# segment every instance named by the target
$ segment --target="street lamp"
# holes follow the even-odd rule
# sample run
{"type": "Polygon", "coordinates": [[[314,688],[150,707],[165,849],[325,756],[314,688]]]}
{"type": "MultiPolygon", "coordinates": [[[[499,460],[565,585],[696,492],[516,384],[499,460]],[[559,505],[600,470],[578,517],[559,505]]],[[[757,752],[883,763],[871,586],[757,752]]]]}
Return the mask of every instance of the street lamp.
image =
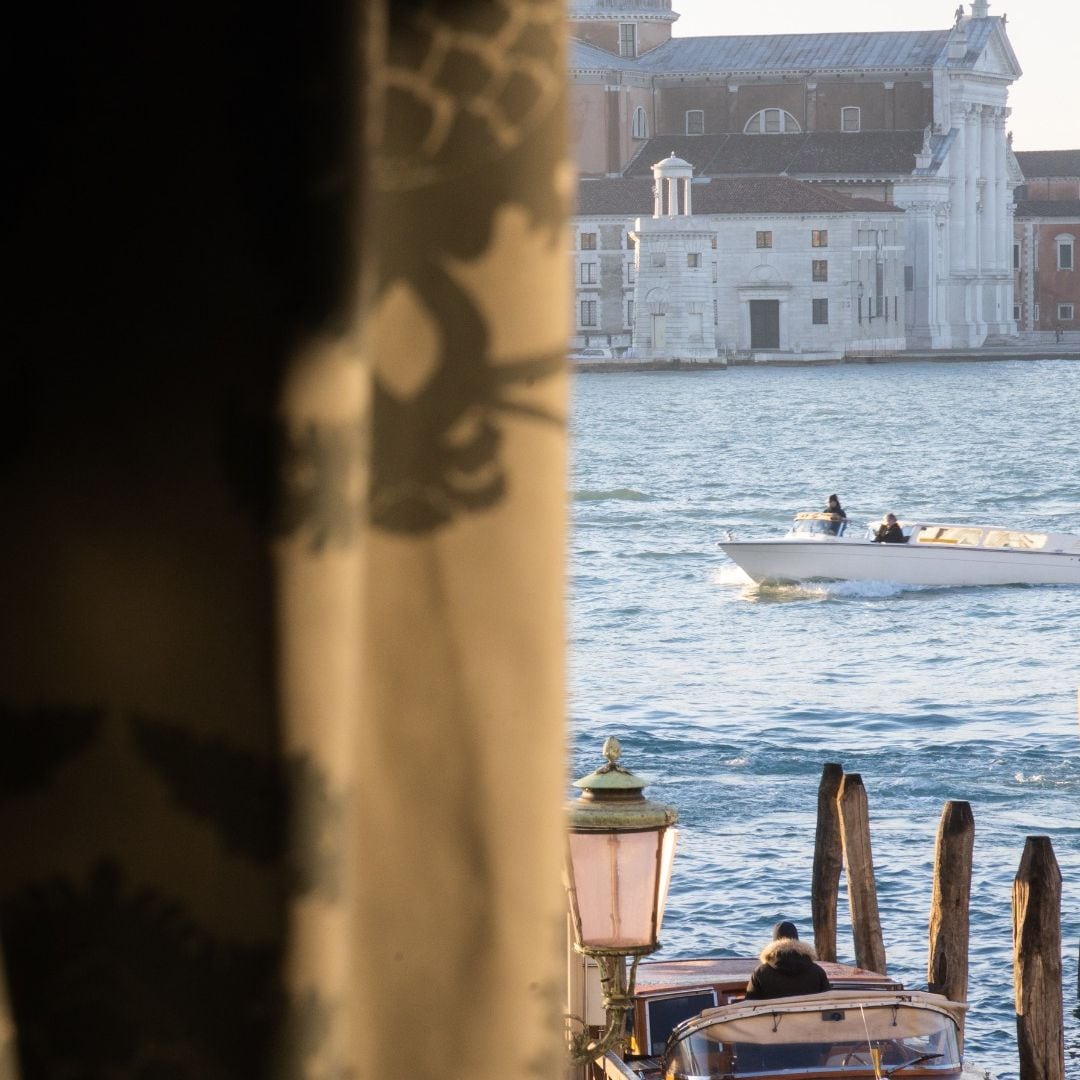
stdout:
{"type": "Polygon", "coordinates": [[[637,967],[641,956],[655,952],[670,880],[675,846],[677,811],[672,807],[645,799],[642,792],[647,782],[618,764],[621,748],[617,738],[607,738],[602,748],[607,761],[594,772],[573,782],[582,794],[568,806],[569,828],[566,868],[566,880],[575,939],[575,950],[595,960],[599,970],[607,1021],[604,1033],[593,1040],[587,1030],[571,1039],[571,1060],[578,1066],[598,1058],[623,1040],[626,1014],[632,1007],[637,967]],[[634,957],[628,978],[624,961],[634,957]]]}

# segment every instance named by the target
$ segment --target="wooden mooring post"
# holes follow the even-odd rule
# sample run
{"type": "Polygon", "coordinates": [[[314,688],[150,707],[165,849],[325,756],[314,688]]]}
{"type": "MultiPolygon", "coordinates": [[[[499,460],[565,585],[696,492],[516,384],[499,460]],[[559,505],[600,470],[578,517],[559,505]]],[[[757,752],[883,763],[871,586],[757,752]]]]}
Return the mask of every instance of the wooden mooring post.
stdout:
{"type": "Polygon", "coordinates": [[[1061,939],[1061,873],[1048,836],[1028,836],[1015,880],[1012,899],[1014,958],[1014,985],[1020,1080],[1064,1080],[1064,1020],[1061,939]]]}
{"type": "Polygon", "coordinates": [[[837,799],[844,773],[841,764],[825,763],[818,792],[817,820],[811,894],[811,909],[816,953],[819,959],[830,962],[836,962],[837,912],[839,882],[843,861],[843,850],[837,799]]]}
{"type": "Polygon", "coordinates": [[[936,839],[929,932],[927,980],[930,989],[943,994],[952,1001],[966,1001],[968,974],[970,902],[974,837],[974,820],[970,804],[965,801],[948,801],[943,809],[936,839]]]}
{"type": "Polygon", "coordinates": [[[886,959],[877,900],[870,834],[867,796],[860,774],[844,774],[837,799],[847,877],[856,963],[860,967],[882,973],[886,973],[886,959]]]}

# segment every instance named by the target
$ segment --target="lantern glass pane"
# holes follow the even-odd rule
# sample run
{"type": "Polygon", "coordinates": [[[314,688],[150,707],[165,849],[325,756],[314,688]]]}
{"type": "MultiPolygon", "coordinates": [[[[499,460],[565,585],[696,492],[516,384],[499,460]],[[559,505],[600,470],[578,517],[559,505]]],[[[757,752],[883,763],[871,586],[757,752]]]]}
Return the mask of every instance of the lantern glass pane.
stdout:
{"type": "Polygon", "coordinates": [[[656,931],[658,937],[663,919],[672,873],[678,829],[669,827],[663,832],[656,931]]]}
{"type": "Polygon", "coordinates": [[[660,834],[655,830],[627,833],[571,833],[569,839],[573,880],[581,930],[581,946],[613,948],[655,945],[656,892],[658,881],[660,834]]]}

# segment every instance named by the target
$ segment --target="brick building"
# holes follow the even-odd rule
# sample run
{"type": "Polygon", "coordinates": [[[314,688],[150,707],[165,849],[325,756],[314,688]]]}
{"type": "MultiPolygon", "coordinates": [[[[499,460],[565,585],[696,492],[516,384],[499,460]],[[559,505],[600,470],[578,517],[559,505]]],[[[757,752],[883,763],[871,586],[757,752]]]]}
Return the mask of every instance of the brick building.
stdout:
{"type": "Polygon", "coordinates": [[[570,76],[577,162],[583,175],[610,179],[647,177],[652,165],[672,153],[692,164],[697,178],[786,177],[902,209],[904,292],[899,304],[907,343],[927,347],[978,346],[990,337],[1013,336],[1012,192],[1021,177],[1006,141],[1008,87],[1021,73],[1000,18],[990,16],[986,0],[958,9],[952,26],[930,31],[673,38],[671,0],[571,0],[570,76]]]}
{"type": "Polygon", "coordinates": [[[1061,333],[1080,332],[1080,270],[1076,267],[1080,252],[1080,150],[1017,152],[1015,156],[1025,181],[1016,191],[1013,259],[1014,281],[1014,316],[1022,332],[1061,333]]]}

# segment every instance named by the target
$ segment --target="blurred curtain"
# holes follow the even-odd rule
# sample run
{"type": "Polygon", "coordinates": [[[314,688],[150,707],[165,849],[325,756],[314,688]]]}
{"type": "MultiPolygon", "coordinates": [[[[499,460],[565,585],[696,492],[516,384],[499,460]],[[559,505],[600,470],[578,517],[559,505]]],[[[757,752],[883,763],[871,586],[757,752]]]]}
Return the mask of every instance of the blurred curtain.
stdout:
{"type": "Polygon", "coordinates": [[[564,363],[569,297],[564,251],[570,180],[564,143],[564,9],[550,0],[315,2],[271,9],[195,0],[182,8],[131,4],[108,12],[21,7],[12,30],[21,97],[10,134],[15,181],[6,229],[18,274],[0,394],[0,476],[8,510],[0,534],[5,645],[0,652],[0,1077],[171,1080],[417,1076],[559,1076],[562,924],[564,363]]]}

